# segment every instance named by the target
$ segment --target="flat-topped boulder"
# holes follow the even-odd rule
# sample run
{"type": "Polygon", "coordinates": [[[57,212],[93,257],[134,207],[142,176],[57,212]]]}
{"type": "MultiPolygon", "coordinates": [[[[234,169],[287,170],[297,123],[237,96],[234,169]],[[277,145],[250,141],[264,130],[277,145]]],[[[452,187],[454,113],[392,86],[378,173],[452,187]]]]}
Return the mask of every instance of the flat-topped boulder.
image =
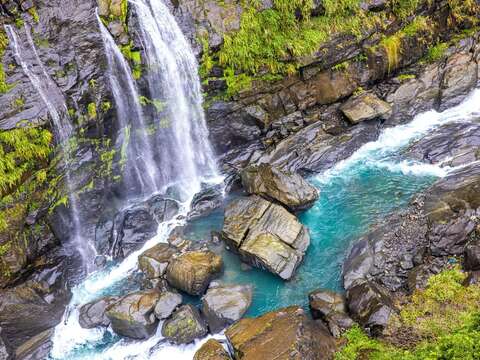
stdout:
{"type": "Polygon", "coordinates": [[[245,189],[248,193],[259,195],[267,199],[281,204],[293,211],[305,209],[311,206],[319,198],[319,193],[317,189],[306,181],[298,174],[278,168],[269,164],[261,164],[248,167],[242,171],[241,176],[242,182],[245,189]]]}
{"type": "Polygon", "coordinates": [[[240,320],[228,328],[225,333],[230,346],[234,353],[234,358],[238,360],[302,360],[306,359],[315,360],[332,359],[335,348],[335,340],[321,324],[307,317],[303,309],[296,306],[292,306],[268,313],[256,318],[248,318],[240,320]]]}
{"type": "Polygon", "coordinates": [[[168,318],[174,311],[182,302],[183,300],[182,296],[178,293],[170,291],[165,291],[160,294],[160,297],[155,307],[154,312],[157,318],[161,320],[168,318]]]}
{"type": "Polygon", "coordinates": [[[192,251],[180,255],[172,259],[169,264],[166,271],[166,278],[170,285],[191,295],[202,295],[205,291],[213,278],[222,270],[223,262],[221,257],[210,251],[192,251]]]}
{"type": "Polygon", "coordinates": [[[175,311],[169,319],[164,322],[162,329],[162,335],[170,341],[176,344],[187,344],[194,341],[195,339],[200,338],[206,335],[208,331],[206,323],[202,318],[198,310],[193,305],[184,305],[175,311]]]}
{"type": "Polygon", "coordinates": [[[172,246],[167,243],[160,243],[142,253],[138,258],[139,262],[139,268],[145,275],[147,279],[154,279],[159,278],[163,276],[165,272],[169,262],[174,255],[178,253],[178,249],[172,246]]]}
{"type": "Polygon", "coordinates": [[[154,334],[158,324],[158,320],[154,313],[154,309],[160,297],[160,292],[153,290],[147,291],[140,291],[128,294],[107,308],[106,314],[111,323],[112,328],[117,334],[136,339],[144,339],[148,338],[154,334]]]}
{"type": "Polygon", "coordinates": [[[357,96],[353,96],[341,106],[341,110],[353,125],[363,121],[375,119],[375,118],[388,119],[392,114],[392,107],[386,102],[380,99],[373,94],[368,93],[364,93],[357,96]]]}
{"type": "Polygon", "coordinates": [[[291,278],[300,264],[310,243],[310,236],[307,228],[299,222],[297,218],[281,206],[272,203],[258,196],[254,195],[237,199],[228,205],[225,211],[225,217],[222,236],[228,244],[235,248],[244,261],[255,266],[269,271],[286,280],[291,278]]]}
{"type": "Polygon", "coordinates": [[[218,332],[229,325],[240,319],[248,309],[252,301],[252,287],[248,285],[219,285],[209,289],[202,299],[202,312],[208,323],[210,331],[214,333],[218,332]]]}

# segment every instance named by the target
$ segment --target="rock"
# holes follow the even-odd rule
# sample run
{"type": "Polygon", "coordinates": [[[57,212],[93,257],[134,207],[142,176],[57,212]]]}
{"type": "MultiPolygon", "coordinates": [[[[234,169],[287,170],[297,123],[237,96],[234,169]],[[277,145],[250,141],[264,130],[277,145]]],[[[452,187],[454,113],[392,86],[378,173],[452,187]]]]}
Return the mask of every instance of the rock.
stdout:
{"type": "Polygon", "coordinates": [[[463,284],[465,286],[476,285],[480,285],[480,271],[473,271],[469,273],[463,284]]]}
{"type": "Polygon", "coordinates": [[[432,274],[430,270],[428,265],[424,265],[422,264],[412,269],[408,274],[408,279],[407,281],[409,292],[413,293],[416,290],[421,289],[425,289],[427,284],[428,280],[432,274]]]}
{"type": "Polygon", "coordinates": [[[154,310],[156,304],[160,298],[160,293],[154,289],[148,291],[141,291],[129,294],[123,297],[115,303],[108,307],[106,314],[111,323],[112,328],[117,334],[136,339],[147,339],[155,333],[159,320],[155,317],[154,310]]]}
{"type": "Polygon", "coordinates": [[[209,289],[202,299],[202,312],[209,326],[210,332],[215,333],[219,332],[223,329],[241,318],[248,309],[252,301],[252,287],[247,285],[220,285],[209,289]]]}
{"type": "Polygon", "coordinates": [[[480,270],[480,241],[478,241],[467,245],[465,249],[464,260],[464,266],[465,270],[471,271],[480,270]]]}
{"type": "Polygon", "coordinates": [[[360,3],[360,7],[365,10],[374,12],[381,11],[385,10],[388,1],[386,0],[364,0],[360,3]]]}
{"type": "Polygon", "coordinates": [[[339,337],[343,331],[353,326],[353,322],[346,312],[347,311],[344,296],[329,290],[317,290],[309,294],[309,302],[310,310],[314,319],[320,319],[326,322],[330,331],[334,337],[339,337]]]}
{"type": "Polygon", "coordinates": [[[257,166],[251,166],[243,170],[241,174],[242,182],[245,189],[248,193],[262,196],[272,201],[276,201],[293,211],[302,210],[312,206],[314,202],[318,199],[319,193],[317,189],[302,178],[300,175],[279,169],[268,164],[261,164],[257,166]]]}
{"type": "Polygon", "coordinates": [[[229,360],[231,359],[228,353],[224,348],[217,340],[213,339],[209,339],[206,343],[201,346],[199,350],[195,354],[193,360],[229,360]]]}
{"type": "Polygon", "coordinates": [[[217,275],[222,270],[223,262],[220,256],[217,255],[210,251],[193,251],[182,254],[171,260],[167,268],[166,274],[166,278],[170,285],[187,293],[193,295],[202,295],[205,291],[213,277],[217,275]]]}
{"type": "Polygon", "coordinates": [[[191,205],[191,209],[188,215],[188,219],[193,219],[200,216],[205,215],[222,205],[224,196],[223,191],[223,186],[221,185],[208,188],[196,194],[193,199],[191,205]]]}
{"type": "Polygon", "coordinates": [[[307,359],[316,360],[331,359],[335,350],[335,342],[332,336],[322,327],[307,317],[301,308],[293,306],[268,313],[256,318],[242,319],[228,328],[225,334],[236,359],[255,360],[300,360],[307,359]]]}
{"type": "Polygon", "coordinates": [[[392,115],[392,109],[390,105],[384,101],[380,100],[377,96],[369,93],[364,93],[360,95],[352,97],[341,106],[341,110],[351,123],[356,124],[363,121],[379,118],[386,120],[392,115]]]}
{"type": "Polygon", "coordinates": [[[387,325],[390,317],[394,312],[394,307],[387,291],[375,283],[368,281],[355,282],[356,283],[348,289],[346,295],[349,312],[353,317],[357,321],[363,326],[369,329],[372,334],[375,335],[381,334],[384,329],[387,325]]]}
{"type": "MultiPolygon", "coordinates": [[[[22,360],[35,360],[48,359],[53,344],[52,343],[51,339],[54,334],[54,329],[52,328],[44,331],[35,336],[17,348],[15,352],[15,359],[22,360]]],[[[2,354],[0,352],[0,359],[9,359],[8,357],[2,358],[2,354]]]]}
{"type": "Polygon", "coordinates": [[[138,258],[139,264],[139,268],[145,275],[147,279],[154,279],[159,278],[163,276],[170,261],[174,255],[178,253],[178,249],[172,246],[167,243],[160,243],[142,253],[138,258]]]}
{"type": "Polygon", "coordinates": [[[115,297],[106,297],[101,299],[88,303],[80,307],[79,312],[79,323],[82,328],[90,329],[101,326],[104,327],[108,327],[110,324],[110,319],[106,315],[106,309],[112,304],[119,300],[115,297]]]}
{"type": "Polygon", "coordinates": [[[208,331],[207,326],[201,317],[197,309],[191,305],[184,305],[174,312],[171,317],[163,323],[162,331],[162,335],[167,339],[176,344],[187,344],[193,342],[195,339],[200,338],[206,335],[208,331]]]}
{"type": "Polygon", "coordinates": [[[280,206],[254,195],[249,197],[240,198],[230,203],[225,210],[225,217],[222,235],[229,245],[238,250],[242,259],[248,263],[271,272],[286,280],[291,278],[302,261],[304,254],[310,243],[308,229],[299,222],[296,217],[280,206]]]}
{"type": "Polygon", "coordinates": [[[181,304],[183,300],[180,294],[168,291],[166,291],[161,293],[160,297],[155,307],[154,312],[156,317],[161,320],[168,318],[174,311],[181,304]]]}

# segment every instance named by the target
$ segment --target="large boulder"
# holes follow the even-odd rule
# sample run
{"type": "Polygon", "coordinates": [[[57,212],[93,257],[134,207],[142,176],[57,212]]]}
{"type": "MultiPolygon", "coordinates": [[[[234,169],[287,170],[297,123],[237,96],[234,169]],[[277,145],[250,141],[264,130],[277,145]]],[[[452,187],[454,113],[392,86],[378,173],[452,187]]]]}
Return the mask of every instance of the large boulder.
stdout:
{"type": "Polygon", "coordinates": [[[155,279],[159,278],[163,276],[165,272],[169,262],[174,255],[178,253],[177,249],[167,243],[160,243],[142,253],[138,258],[139,268],[145,275],[147,279],[155,279]]]}
{"type": "Polygon", "coordinates": [[[300,360],[307,359],[311,360],[332,359],[335,348],[335,342],[333,337],[320,325],[307,317],[303,309],[293,306],[268,313],[256,318],[242,319],[227,329],[225,334],[236,359],[241,360],[300,360]]]}
{"type": "Polygon", "coordinates": [[[211,280],[222,270],[223,262],[221,257],[210,251],[192,251],[180,255],[169,262],[166,273],[166,278],[170,285],[191,295],[202,295],[207,288],[211,280]]]}
{"type": "Polygon", "coordinates": [[[206,343],[201,346],[199,350],[195,354],[193,360],[229,360],[231,359],[228,353],[224,348],[217,340],[213,339],[209,339],[206,343]]]}
{"type": "Polygon", "coordinates": [[[309,230],[299,222],[297,218],[282,207],[254,195],[254,196],[239,198],[228,205],[225,211],[225,217],[222,236],[233,248],[237,249],[243,260],[255,266],[269,271],[279,276],[283,279],[289,279],[294,275],[295,271],[302,261],[304,254],[310,243],[309,230]]]}
{"type": "Polygon", "coordinates": [[[300,210],[310,207],[318,198],[319,194],[317,189],[306,181],[298,174],[282,170],[274,166],[267,164],[262,164],[257,166],[251,166],[245,169],[241,174],[242,182],[245,189],[248,193],[259,195],[273,201],[278,202],[293,211],[300,210]]]}
{"type": "Polygon", "coordinates": [[[79,312],[79,323],[82,328],[90,329],[101,326],[106,327],[110,326],[110,319],[106,315],[106,309],[112,304],[119,300],[115,297],[106,297],[86,304],[80,307],[79,312]]]}
{"type": "Polygon", "coordinates": [[[106,314],[111,323],[112,328],[117,334],[136,339],[144,339],[148,338],[154,334],[158,324],[158,320],[155,316],[154,309],[160,297],[160,292],[153,290],[136,292],[129,294],[119,300],[107,308],[106,314]]]}
{"type": "Polygon", "coordinates": [[[252,298],[252,287],[247,285],[220,285],[209,289],[202,299],[202,312],[208,323],[210,331],[213,333],[219,332],[224,328],[238,320],[245,314],[251,304],[252,298]]]}
{"type": "Polygon", "coordinates": [[[182,296],[177,293],[169,291],[162,292],[158,301],[155,307],[154,312],[157,318],[161,320],[168,318],[174,311],[182,302],[182,296]]]}
{"type": "Polygon", "coordinates": [[[364,93],[360,95],[352,97],[341,106],[342,111],[352,124],[356,124],[363,121],[375,119],[375,118],[388,119],[392,114],[392,107],[386,102],[381,100],[373,94],[368,93],[364,93]]]}
{"type": "Polygon", "coordinates": [[[366,328],[368,328],[373,335],[381,334],[387,325],[390,318],[394,313],[395,309],[391,298],[388,292],[377,284],[370,281],[359,281],[349,288],[346,295],[349,312],[353,317],[357,321],[366,328]]]}
{"type": "Polygon", "coordinates": [[[167,339],[176,344],[187,344],[193,342],[195,339],[200,338],[206,335],[208,331],[207,326],[197,309],[191,305],[184,305],[174,312],[170,318],[164,322],[162,329],[162,335],[167,339]]]}

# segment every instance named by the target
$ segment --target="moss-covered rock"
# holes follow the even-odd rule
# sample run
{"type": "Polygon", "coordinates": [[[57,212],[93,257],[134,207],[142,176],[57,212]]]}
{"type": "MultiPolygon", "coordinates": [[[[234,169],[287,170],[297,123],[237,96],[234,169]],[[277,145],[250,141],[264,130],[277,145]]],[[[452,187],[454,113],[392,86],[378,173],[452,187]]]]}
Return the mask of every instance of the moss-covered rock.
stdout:
{"type": "Polygon", "coordinates": [[[162,335],[169,340],[177,344],[187,344],[194,341],[195,339],[203,337],[207,334],[208,330],[206,325],[197,309],[191,305],[184,305],[174,312],[170,319],[164,322],[162,329],[162,335]]]}

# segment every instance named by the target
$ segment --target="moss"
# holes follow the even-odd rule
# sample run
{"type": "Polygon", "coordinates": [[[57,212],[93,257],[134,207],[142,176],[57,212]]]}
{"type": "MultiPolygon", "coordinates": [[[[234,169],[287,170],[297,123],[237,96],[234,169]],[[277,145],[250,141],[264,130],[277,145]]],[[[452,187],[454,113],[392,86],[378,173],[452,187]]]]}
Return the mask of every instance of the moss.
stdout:
{"type": "Polygon", "coordinates": [[[383,38],[380,42],[380,44],[384,49],[387,56],[388,68],[388,74],[393,70],[399,65],[402,41],[402,37],[396,34],[388,37],[383,38]]]}
{"type": "Polygon", "coordinates": [[[427,54],[424,59],[428,62],[432,63],[440,60],[445,57],[446,51],[447,51],[449,46],[448,43],[443,42],[435,45],[429,48],[427,54]]]}
{"type": "Polygon", "coordinates": [[[391,2],[391,6],[396,16],[402,19],[404,19],[414,14],[417,9],[421,3],[423,1],[421,0],[392,0],[391,2]]]}
{"type": "Polygon", "coordinates": [[[397,79],[402,82],[405,81],[413,79],[417,78],[416,77],[416,75],[412,74],[402,74],[398,76],[397,75],[397,79]]]}
{"type": "Polygon", "coordinates": [[[11,90],[14,86],[15,85],[8,84],[6,81],[6,75],[4,70],[3,63],[2,64],[4,54],[9,42],[6,34],[3,29],[0,29],[0,94],[4,94],[11,90]]]}
{"type": "Polygon", "coordinates": [[[16,110],[22,110],[25,104],[25,98],[22,96],[18,96],[20,97],[15,98],[12,103],[12,108],[16,110]]]}
{"type": "Polygon", "coordinates": [[[35,7],[31,7],[28,11],[32,18],[35,23],[39,23],[40,19],[37,11],[35,7]]]}
{"type": "Polygon", "coordinates": [[[165,108],[166,106],[165,102],[162,101],[158,99],[150,99],[144,96],[140,96],[139,99],[139,103],[143,106],[153,106],[155,110],[157,113],[161,113],[165,108]]]}
{"type": "Polygon", "coordinates": [[[142,62],[141,55],[140,51],[134,50],[133,51],[133,46],[131,42],[129,44],[125,45],[123,45],[120,49],[125,58],[128,60],[131,65],[133,78],[137,80],[141,77],[142,73],[142,62]]]}
{"type": "Polygon", "coordinates": [[[87,111],[89,119],[93,120],[97,118],[97,111],[96,104],[92,102],[93,103],[89,103],[87,107],[87,111]]]}
{"type": "Polygon", "coordinates": [[[202,79],[206,79],[210,73],[214,65],[214,61],[211,56],[210,52],[210,48],[208,38],[208,34],[206,34],[203,36],[198,37],[198,40],[202,47],[202,57],[200,62],[199,73],[199,74],[202,79]]]}
{"type": "Polygon", "coordinates": [[[111,109],[112,106],[110,102],[109,101],[105,101],[103,102],[102,103],[101,108],[103,112],[106,112],[111,109]]]}
{"type": "Polygon", "coordinates": [[[333,69],[331,70],[338,71],[344,71],[348,70],[349,66],[350,65],[348,61],[344,61],[344,62],[337,64],[331,68],[333,69]]]}

